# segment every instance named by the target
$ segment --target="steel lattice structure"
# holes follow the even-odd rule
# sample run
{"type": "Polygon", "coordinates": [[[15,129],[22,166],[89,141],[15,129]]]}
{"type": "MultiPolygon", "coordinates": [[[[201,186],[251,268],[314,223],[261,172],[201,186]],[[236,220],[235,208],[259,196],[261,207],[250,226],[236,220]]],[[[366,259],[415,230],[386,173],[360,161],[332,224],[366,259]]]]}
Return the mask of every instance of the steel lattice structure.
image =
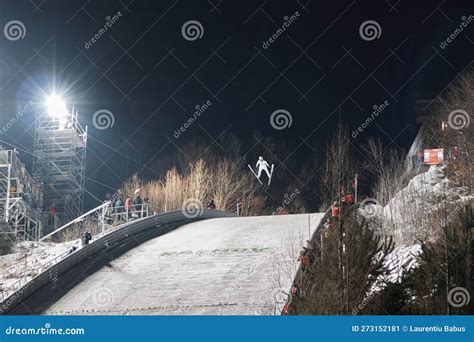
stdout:
{"type": "Polygon", "coordinates": [[[11,239],[30,240],[36,240],[42,235],[42,204],[43,196],[41,186],[27,171],[25,165],[20,162],[16,150],[0,150],[0,202],[1,234],[11,234],[11,239]]]}
{"type": "Polygon", "coordinates": [[[44,205],[45,210],[54,210],[62,223],[68,222],[81,215],[83,211],[84,197],[85,167],[87,140],[87,126],[84,130],[77,118],[77,113],[74,109],[60,118],[52,116],[45,112],[39,113],[36,117],[34,147],[33,175],[43,183],[44,205]]]}

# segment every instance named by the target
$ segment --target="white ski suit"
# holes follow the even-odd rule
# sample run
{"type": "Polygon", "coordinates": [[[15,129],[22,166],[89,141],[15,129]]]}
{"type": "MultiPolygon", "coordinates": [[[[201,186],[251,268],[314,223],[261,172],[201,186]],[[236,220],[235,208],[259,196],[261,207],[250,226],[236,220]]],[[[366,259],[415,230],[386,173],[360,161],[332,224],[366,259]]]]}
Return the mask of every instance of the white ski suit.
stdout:
{"type": "Polygon", "coordinates": [[[256,166],[258,169],[258,171],[257,178],[261,179],[260,178],[262,171],[265,171],[268,177],[269,178],[270,178],[270,174],[268,169],[269,165],[262,157],[259,157],[259,160],[257,161],[256,166]]]}

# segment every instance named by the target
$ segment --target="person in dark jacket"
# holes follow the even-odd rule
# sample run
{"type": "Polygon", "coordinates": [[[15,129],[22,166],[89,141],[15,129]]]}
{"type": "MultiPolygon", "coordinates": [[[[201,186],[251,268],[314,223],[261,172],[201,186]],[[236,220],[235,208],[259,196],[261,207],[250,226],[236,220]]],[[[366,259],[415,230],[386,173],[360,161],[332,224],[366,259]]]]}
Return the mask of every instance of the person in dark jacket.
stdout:
{"type": "Polygon", "coordinates": [[[144,197],[143,202],[143,216],[146,217],[149,210],[149,199],[148,197],[144,197]]]}
{"type": "Polygon", "coordinates": [[[116,201],[115,200],[114,210],[117,215],[116,214],[116,219],[120,221],[122,220],[122,216],[121,214],[124,210],[124,205],[123,201],[121,197],[118,197],[116,201]]]}
{"type": "Polygon", "coordinates": [[[120,213],[124,211],[124,205],[123,201],[121,197],[120,198],[119,196],[115,202],[115,211],[116,213],[120,213]]]}
{"type": "Polygon", "coordinates": [[[133,203],[134,208],[139,218],[140,217],[141,217],[142,210],[142,206],[143,202],[140,195],[140,191],[138,188],[135,192],[135,197],[133,203]]]}
{"type": "Polygon", "coordinates": [[[88,231],[84,233],[83,240],[82,239],[83,245],[88,245],[89,243],[92,239],[92,234],[88,231]]]}
{"type": "Polygon", "coordinates": [[[213,199],[211,199],[208,204],[207,209],[211,210],[215,210],[216,208],[216,206],[213,199]]]}

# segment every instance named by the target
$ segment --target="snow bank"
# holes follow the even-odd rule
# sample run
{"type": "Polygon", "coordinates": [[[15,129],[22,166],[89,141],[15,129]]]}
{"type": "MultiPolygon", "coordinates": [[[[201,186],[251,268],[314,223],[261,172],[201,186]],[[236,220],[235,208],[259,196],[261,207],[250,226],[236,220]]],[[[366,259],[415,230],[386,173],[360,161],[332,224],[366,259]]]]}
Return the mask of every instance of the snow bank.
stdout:
{"type": "Polygon", "coordinates": [[[417,266],[416,257],[420,254],[421,250],[421,246],[418,244],[408,246],[400,246],[395,248],[392,253],[388,254],[387,260],[385,264],[389,271],[389,275],[384,279],[393,283],[400,281],[404,272],[412,269],[417,266]]]}
{"type": "Polygon", "coordinates": [[[398,244],[403,243],[412,244],[419,238],[425,239],[434,233],[432,219],[436,210],[442,209],[446,205],[450,208],[460,206],[474,199],[473,195],[469,193],[467,188],[457,186],[444,175],[444,167],[432,166],[428,171],[416,176],[410,180],[409,184],[394,196],[385,207],[379,209],[378,221],[386,228],[385,231],[393,232],[395,239],[398,244]]]}
{"type": "Polygon", "coordinates": [[[76,240],[72,241],[61,243],[24,241],[19,243],[13,248],[12,253],[6,255],[0,256],[0,265],[1,269],[0,280],[1,291],[8,291],[12,285],[20,279],[25,277],[29,279],[37,274],[33,271],[69,250],[73,245],[80,246],[80,241],[76,240]]]}
{"type": "Polygon", "coordinates": [[[455,184],[445,177],[442,167],[431,167],[428,171],[414,177],[405,188],[397,193],[384,208],[383,213],[386,219],[398,222],[403,222],[403,217],[406,211],[411,207],[411,211],[427,209],[442,202],[446,199],[449,202],[453,203],[458,201],[467,199],[469,196],[468,189],[463,187],[457,187],[455,184]]]}

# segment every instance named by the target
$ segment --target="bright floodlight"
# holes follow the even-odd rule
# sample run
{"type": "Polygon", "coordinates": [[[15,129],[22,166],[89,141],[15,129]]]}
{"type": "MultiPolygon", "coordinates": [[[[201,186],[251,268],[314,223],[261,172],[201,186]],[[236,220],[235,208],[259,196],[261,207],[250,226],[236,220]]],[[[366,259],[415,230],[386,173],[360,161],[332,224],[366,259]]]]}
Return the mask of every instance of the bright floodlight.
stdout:
{"type": "Polygon", "coordinates": [[[58,118],[62,118],[68,114],[66,106],[64,100],[59,96],[55,94],[53,94],[47,99],[46,104],[48,114],[54,117],[58,118]]]}

